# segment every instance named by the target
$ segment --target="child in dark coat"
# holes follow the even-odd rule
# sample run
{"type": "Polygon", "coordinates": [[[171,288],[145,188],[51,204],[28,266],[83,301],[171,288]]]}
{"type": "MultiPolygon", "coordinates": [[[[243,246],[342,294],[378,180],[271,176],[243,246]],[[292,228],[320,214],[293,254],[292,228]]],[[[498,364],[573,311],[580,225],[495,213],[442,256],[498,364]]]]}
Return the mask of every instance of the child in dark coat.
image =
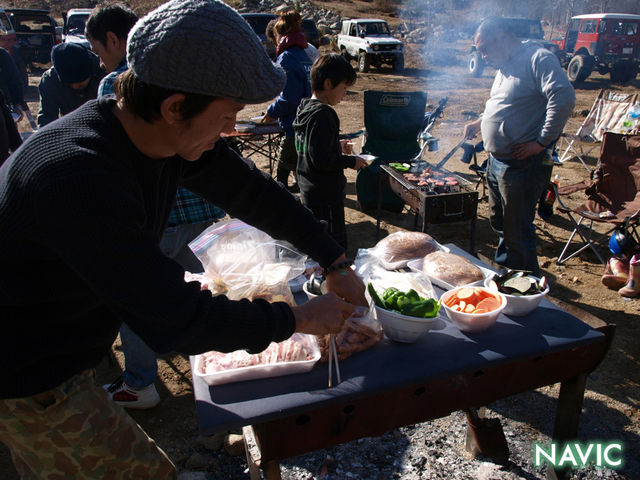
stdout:
{"type": "Polygon", "coordinates": [[[328,230],[332,237],[346,249],[347,242],[344,213],[344,205],[346,178],[343,172],[345,168],[359,169],[367,166],[366,161],[352,154],[351,146],[347,140],[339,140],[340,124],[339,119],[332,106],[337,105],[343,98],[348,87],[355,83],[356,73],[348,61],[338,54],[327,54],[318,58],[311,69],[311,79],[312,97],[301,101],[294,124],[296,150],[298,154],[297,172],[302,201],[314,214],[316,218],[327,222],[328,230]]]}

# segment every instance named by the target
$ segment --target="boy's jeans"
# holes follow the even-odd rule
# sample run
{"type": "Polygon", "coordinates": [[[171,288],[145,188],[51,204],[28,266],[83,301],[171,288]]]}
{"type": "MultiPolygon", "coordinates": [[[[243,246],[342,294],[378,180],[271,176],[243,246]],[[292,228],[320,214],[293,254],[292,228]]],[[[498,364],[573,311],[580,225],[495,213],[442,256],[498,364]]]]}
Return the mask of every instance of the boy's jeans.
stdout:
{"type": "Polygon", "coordinates": [[[539,276],[539,268],[536,250],[536,236],[534,224],[537,203],[544,189],[550,181],[553,164],[546,161],[547,154],[545,150],[541,154],[522,160],[509,159],[501,161],[490,155],[487,173],[489,193],[490,225],[500,238],[495,254],[495,262],[508,268],[530,270],[534,275],[539,276]]]}

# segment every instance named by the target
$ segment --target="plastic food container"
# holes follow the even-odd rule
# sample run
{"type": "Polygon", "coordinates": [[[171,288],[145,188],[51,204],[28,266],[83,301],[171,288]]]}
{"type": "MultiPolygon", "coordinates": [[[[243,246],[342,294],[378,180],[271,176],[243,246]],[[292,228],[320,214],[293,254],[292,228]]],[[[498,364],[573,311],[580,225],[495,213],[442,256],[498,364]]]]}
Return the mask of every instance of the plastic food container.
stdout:
{"type": "MultiPolygon", "coordinates": [[[[506,299],[507,303],[503,313],[509,316],[524,316],[536,309],[542,300],[549,292],[549,285],[547,285],[544,291],[540,293],[532,295],[513,295],[501,293],[506,299]]],[[[494,292],[498,291],[489,286],[492,277],[485,279],[484,286],[494,292]]],[[[539,281],[541,279],[531,276],[529,277],[534,278],[539,281]]]]}
{"type": "Polygon", "coordinates": [[[506,307],[507,303],[505,296],[501,293],[488,289],[490,292],[501,300],[501,306],[495,310],[485,313],[476,314],[472,313],[465,313],[453,310],[445,304],[448,299],[463,287],[461,286],[445,292],[441,297],[441,308],[444,308],[449,319],[463,332],[479,332],[487,329],[496,323],[497,319],[506,307]]]}
{"type": "Polygon", "coordinates": [[[428,332],[432,328],[438,317],[428,318],[420,318],[404,315],[394,311],[384,309],[375,305],[375,315],[382,326],[387,337],[398,342],[409,343],[415,343],[420,337],[428,332]]]}
{"type": "Polygon", "coordinates": [[[296,333],[291,338],[299,342],[303,343],[305,347],[312,355],[311,359],[299,361],[265,364],[229,369],[206,374],[202,372],[202,363],[203,359],[202,355],[196,355],[194,364],[196,370],[191,373],[195,376],[200,377],[209,385],[218,385],[243,381],[273,377],[307,372],[311,370],[315,364],[321,357],[321,353],[315,337],[311,335],[296,333]]]}

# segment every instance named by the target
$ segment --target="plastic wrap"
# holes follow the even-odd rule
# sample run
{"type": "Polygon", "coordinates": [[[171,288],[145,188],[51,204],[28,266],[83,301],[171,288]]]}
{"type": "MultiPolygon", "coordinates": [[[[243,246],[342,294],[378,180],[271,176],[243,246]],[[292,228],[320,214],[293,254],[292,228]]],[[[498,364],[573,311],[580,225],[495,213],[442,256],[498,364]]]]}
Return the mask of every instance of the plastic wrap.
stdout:
{"type": "Polygon", "coordinates": [[[263,298],[271,302],[282,301],[295,305],[289,282],[303,273],[305,269],[306,256],[297,251],[287,242],[275,240],[267,234],[236,219],[219,222],[208,228],[188,245],[204,266],[204,275],[208,280],[209,289],[215,294],[224,294],[231,300],[263,298]]]}
{"type": "MultiPolygon", "coordinates": [[[[344,360],[354,353],[368,349],[380,341],[383,336],[382,326],[369,308],[360,306],[357,306],[352,316],[346,320],[341,331],[336,336],[336,345],[337,355],[339,360],[344,360]]],[[[322,362],[328,361],[329,355],[329,335],[317,336],[318,344],[320,349],[322,362]]]]}
{"type": "MultiPolygon", "coordinates": [[[[422,298],[437,298],[431,282],[427,275],[420,272],[410,271],[412,272],[402,272],[388,271],[381,265],[374,265],[367,271],[368,275],[365,279],[365,283],[371,282],[377,292],[382,292],[388,288],[393,287],[405,292],[411,289],[415,290],[422,298]]],[[[372,305],[368,291],[366,294],[372,305]]]]}
{"type": "Polygon", "coordinates": [[[394,270],[402,268],[406,266],[408,261],[418,258],[424,258],[425,255],[438,250],[443,250],[442,246],[426,233],[409,231],[400,231],[391,234],[381,240],[370,250],[371,254],[377,257],[387,270],[394,270]]]}

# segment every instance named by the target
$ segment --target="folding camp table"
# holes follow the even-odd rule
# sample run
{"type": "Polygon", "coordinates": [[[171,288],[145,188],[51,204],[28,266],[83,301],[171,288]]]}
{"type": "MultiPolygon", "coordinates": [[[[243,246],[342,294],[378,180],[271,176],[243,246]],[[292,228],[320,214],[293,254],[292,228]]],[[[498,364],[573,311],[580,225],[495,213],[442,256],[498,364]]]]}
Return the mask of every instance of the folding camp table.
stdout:
{"type": "MultiPolygon", "coordinates": [[[[194,394],[202,433],[208,434],[244,426],[245,440],[250,446],[248,458],[252,478],[259,478],[259,466],[269,479],[280,479],[279,460],[369,436],[378,436],[392,429],[446,416],[455,411],[479,407],[514,394],[561,382],[553,436],[555,441],[564,442],[576,437],[587,376],[605,356],[613,336],[614,327],[584,313],[578,318],[545,299],[535,311],[524,317],[500,316],[496,324],[484,332],[464,334],[447,320],[439,319],[435,328],[414,344],[401,344],[385,339],[370,349],[356,354],[340,362],[342,383],[332,388],[327,388],[328,372],[326,363],[318,364],[308,373],[269,378],[210,387],[200,377],[193,375],[194,394]]],[[[454,253],[469,255],[453,245],[447,245],[454,253]]],[[[564,473],[550,471],[551,476],[564,473]]],[[[191,357],[192,370],[196,360],[191,357]]]]}
{"type": "Polygon", "coordinates": [[[256,124],[250,128],[242,131],[235,130],[229,134],[222,134],[222,137],[236,143],[242,153],[242,157],[249,158],[257,153],[267,157],[269,164],[269,174],[273,175],[274,164],[277,164],[280,142],[285,133],[277,123],[271,123],[267,124],[256,124]]]}

